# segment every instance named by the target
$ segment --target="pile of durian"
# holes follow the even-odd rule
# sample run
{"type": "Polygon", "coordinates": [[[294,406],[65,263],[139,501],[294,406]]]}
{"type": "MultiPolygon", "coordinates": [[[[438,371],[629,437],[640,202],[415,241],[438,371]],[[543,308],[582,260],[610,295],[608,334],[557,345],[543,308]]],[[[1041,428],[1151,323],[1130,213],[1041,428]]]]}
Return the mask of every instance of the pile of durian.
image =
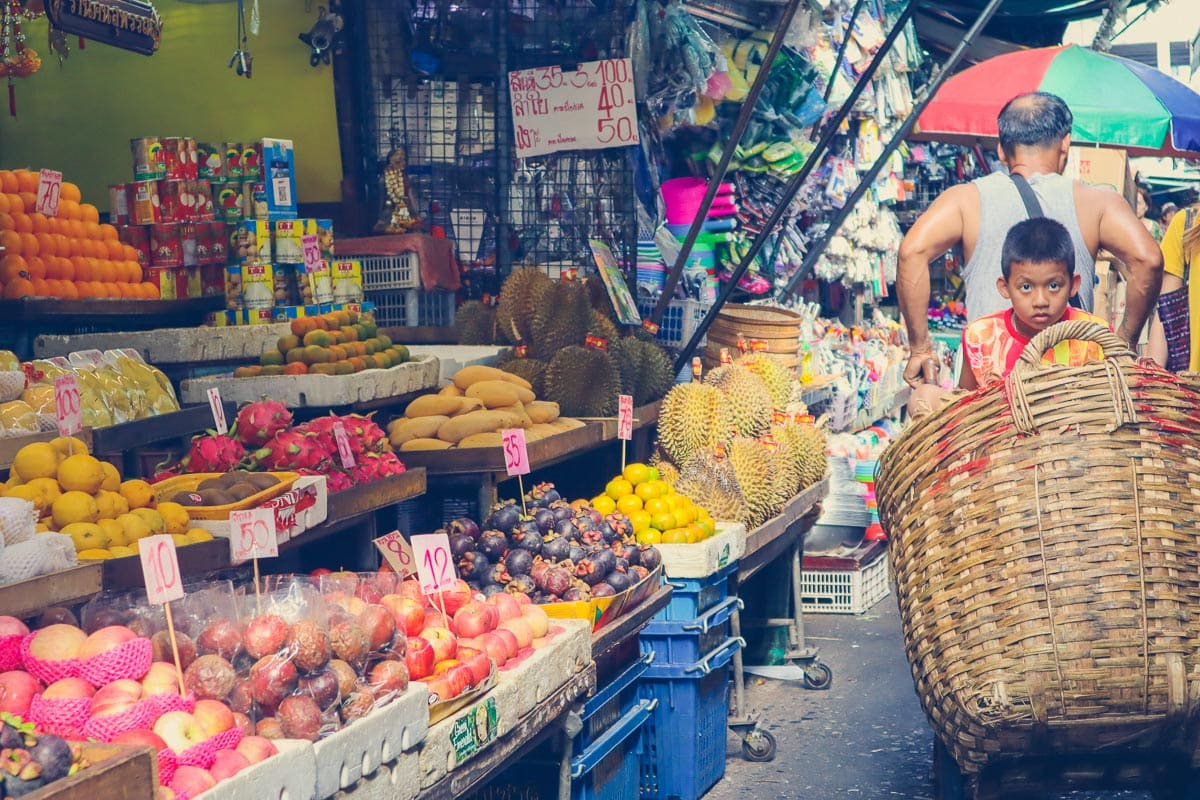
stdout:
{"type": "Polygon", "coordinates": [[[527,381],[539,398],[558,403],[563,415],[578,417],[605,417],[615,415],[618,394],[632,395],[635,407],[661,399],[675,382],[671,358],[640,329],[634,336],[621,336],[608,294],[599,278],[552,280],[538,267],[516,268],[504,282],[495,309],[475,300],[465,303],[455,312],[460,344],[513,344],[515,353],[498,367],[527,381]],[[588,335],[606,340],[607,351],[585,346],[588,335]]]}
{"type": "Polygon", "coordinates": [[[825,437],[822,425],[795,421],[797,414],[807,411],[795,402],[795,374],[765,354],[752,353],[710,371],[703,380],[677,385],[664,397],[658,423],[658,454],[654,462],[664,478],[673,482],[676,490],[708,508],[714,519],[740,521],[752,530],[780,512],[784,505],[802,490],[822,479],[828,466],[825,437]]]}

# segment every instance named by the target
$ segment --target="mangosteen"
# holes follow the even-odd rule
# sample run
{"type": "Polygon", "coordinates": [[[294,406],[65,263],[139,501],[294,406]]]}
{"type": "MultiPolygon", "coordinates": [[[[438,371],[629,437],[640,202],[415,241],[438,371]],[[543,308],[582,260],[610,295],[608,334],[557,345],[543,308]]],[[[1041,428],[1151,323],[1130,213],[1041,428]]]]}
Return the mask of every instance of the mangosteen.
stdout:
{"type": "Polygon", "coordinates": [[[603,546],[606,542],[602,533],[597,529],[590,529],[582,532],[581,536],[581,540],[585,547],[592,547],[603,546]]]}
{"type": "Polygon", "coordinates": [[[458,558],[473,550],[474,546],[474,541],[466,534],[462,532],[450,532],[448,535],[448,541],[452,557],[458,558]]]}
{"type": "Polygon", "coordinates": [[[0,748],[6,749],[15,748],[22,748],[26,746],[24,735],[18,729],[5,722],[0,728],[0,748]]]}
{"type": "Polygon", "coordinates": [[[617,535],[623,538],[632,535],[632,524],[627,515],[619,513],[613,513],[605,516],[605,521],[616,531],[617,535]]]}
{"type": "Polygon", "coordinates": [[[628,546],[624,546],[622,558],[625,558],[630,566],[640,564],[641,552],[641,548],[635,545],[630,545],[628,546]]]}
{"type": "Polygon", "coordinates": [[[616,560],[616,565],[614,568],[614,572],[627,573],[630,566],[628,562],[625,558],[618,557],[616,560]]]}
{"type": "Polygon", "coordinates": [[[649,571],[652,571],[661,565],[661,553],[652,545],[646,545],[639,548],[639,557],[637,563],[649,571]]]}
{"type": "Polygon", "coordinates": [[[549,509],[554,514],[556,522],[571,519],[574,515],[574,510],[566,502],[561,501],[550,504],[549,509]]]}
{"type": "Polygon", "coordinates": [[[509,542],[505,534],[499,530],[495,529],[490,529],[484,531],[481,535],[478,545],[478,550],[494,561],[502,557],[509,548],[509,542]]]}
{"type": "Polygon", "coordinates": [[[35,745],[28,750],[33,760],[41,765],[41,775],[45,782],[51,782],[67,776],[73,762],[73,755],[69,744],[63,739],[58,736],[50,734],[42,734],[35,745]]]}
{"type": "Polygon", "coordinates": [[[557,522],[554,527],[554,531],[561,537],[568,540],[577,539],[579,534],[579,530],[571,519],[564,519],[557,522]]]}
{"type": "Polygon", "coordinates": [[[599,565],[592,555],[577,561],[574,572],[575,576],[581,579],[589,585],[593,586],[603,581],[607,573],[600,571],[599,565]]]}
{"type": "Polygon", "coordinates": [[[29,751],[23,748],[0,749],[0,771],[3,775],[5,796],[11,798],[18,798],[28,794],[42,787],[46,781],[42,773],[42,766],[33,759],[29,751]]]}
{"type": "Polygon", "coordinates": [[[553,567],[544,573],[540,588],[548,594],[554,594],[561,595],[571,586],[571,576],[566,569],[559,567],[553,567]]]}
{"type": "Polygon", "coordinates": [[[644,579],[650,575],[650,570],[647,570],[644,566],[638,565],[630,567],[630,574],[634,576],[638,582],[644,579]]]}
{"type": "Polygon", "coordinates": [[[479,552],[469,551],[458,560],[457,565],[460,577],[469,581],[479,582],[491,563],[485,555],[479,552]]]}
{"type": "Polygon", "coordinates": [[[495,584],[503,586],[509,582],[512,577],[502,562],[494,565],[488,568],[481,577],[481,581],[484,585],[495,584]]]}
{"type": "Polygon", "coordinates": [[[540,557],[534,559],[531,569],[529,572],[530,576],[534,579],[535,583],[540,585],[540,582],[545,572],[554,565],[540,557]]]}
{"type": "Polygon", "coordinates": [[[609,597],[613,596],[617,593],[613,586],[606,582],[601,582],[592,586],[592,591],[593,597],[609,597]]]}
{"type": "MultiPolygon", "coordinates": [[[[520,519],[520,513],[513,501],[506,501],[493,507],[488,517],[484,522],[485,529],[490,529],[499,531],[506,535],[511,532],[520,519]]],[[[485,530],[483,536],[488,532],[485,530]]]]}
{"type": "Polygon", "coordinates": [[[603,548],[595,553],[592,558],[597,564],[600,572],[606,574],[614,570],[617,562],[614,554],[609,549],[603,548]]]}
{"type": "Polygon", "coordinates": [[[506,592],[513,594],[530,594],[538,590],[532,578],[528,575],[514,575],[504,588],[506,592]]]}
{"type": "Polygon", "coordinates": [[[602,586],[606,583],[617,593],[623,592],[630,588],[634,585],[634,581],[627,574],[617,571],[613,571],[607,576],[606,581],[597,586],[602,586]]]}
{"type": "Polygon", "coordinates": [[[509,573],[515,577],[519,575],[525,576],[530,574],[533,566],[533,554],[528,550],[519,547],[510,551],[504,559],[505,566],[509,573]]]}
{"type": "Polygon", "coordinates": [[[546,483],[536,484],[525,496],[526,504],[529,507],[544,508],[548,507],[551,503],[559,501],[562,499],[560,494],[556,489],[553,483],[546,483]]]}
{"type": "Polygon", "coordinates": [[[587,553],[580,545],[574,543],[570,545],[568,553],[568,559],[572,562],[576,563],[585,557],[587,553]]]}
{"type": "Polygon", "coordinates": [[[542,535],[532,518],[521,522],[513,531],[510,538],[513,547],[525,550],[535,555],[541,552],[543,544],[542,535]]]}
{"type": "Polygon", "coordinates": [[[614,528],[606,520],[599,523],[598,530],[605,542],[610,543],[620,540],[620,536],[614,528]]]}
{"type": "Polygon", "coordinates": [[[557,521],[552,511],[546,508],[538,508],[533,511],[532,516],[538,528],[539,532],[544,535],[548,533],[553,529],[556,522],[557,521]]]}
{"type": "Polygon", "coordinates": [[[543,542],[541,553],[544,558],[551,561],[557,562],[569,557],[571,547],[567,540],[560,538],[556,538],[543,542]]]}
{"type": "Polygon", "coordinates": [[[578,601],[583,601],[591,599],[592,595],[590,590],[585,590],[579,587],[574,586],[567,589],[562,595],[562,599],[569,602],[578,601]]]}
{"type": "Polygon", "coordinates": [[[467,517],[460,517],[450,522],[447,526],[447,530],[450,535],[457,533],[463,534],[472,542],[476,541],[481,533],[479,525],[473,520],[467,517]]]}
{"type": "Polygon", "coordinates": [[[594,531],[599,529],[597,522],[590,514],[584,513],[576,515],[573,521],[577,529],[582,532],[594,531]]]}
{"type": "Polygon", "coordinates": [[[504,592],[504,588],[502,586],[495,584],[484,585],[481,591],[485,598],[488,598],[494,595],[499,594],[504,592]]]}

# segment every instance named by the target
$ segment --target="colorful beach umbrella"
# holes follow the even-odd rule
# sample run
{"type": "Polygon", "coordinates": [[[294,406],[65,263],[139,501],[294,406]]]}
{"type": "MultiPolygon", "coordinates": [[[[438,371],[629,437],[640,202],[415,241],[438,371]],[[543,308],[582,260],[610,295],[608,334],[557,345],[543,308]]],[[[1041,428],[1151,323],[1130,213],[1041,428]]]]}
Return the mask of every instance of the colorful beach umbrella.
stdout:
{"type": "Polygon", "coordinates": [[[913,139],[940,141],[996,139],[998,111],[1015,95],[1033,91],[1047,91],[1064,99],[1074,115],[1073,142],[1126,148],[1133,155],[1200,157],[1200,94],[1167,75],[1138,62],[1072,45],[1019,51],[994,57],[971,67],[947,80],[921,115],[913,139]]]}

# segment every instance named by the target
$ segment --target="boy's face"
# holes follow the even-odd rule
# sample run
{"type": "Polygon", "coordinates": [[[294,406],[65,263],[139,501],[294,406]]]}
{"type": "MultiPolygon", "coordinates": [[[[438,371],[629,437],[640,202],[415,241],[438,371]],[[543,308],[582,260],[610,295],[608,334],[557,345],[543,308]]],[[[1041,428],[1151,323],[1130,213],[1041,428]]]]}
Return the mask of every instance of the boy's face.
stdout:
{"type": "Polygon", "coordinates": [[[1001,295],[1011,301],[1014,311],[1014,325],[1023,336],[1030,337],[1059,321],[1079,287],[1080,275],[1069,276],[1065,263],[1052,261],[1048,262],[1012,262],[1008,279],[1002,277],[997,280],[997,288],[1001,295]]]}

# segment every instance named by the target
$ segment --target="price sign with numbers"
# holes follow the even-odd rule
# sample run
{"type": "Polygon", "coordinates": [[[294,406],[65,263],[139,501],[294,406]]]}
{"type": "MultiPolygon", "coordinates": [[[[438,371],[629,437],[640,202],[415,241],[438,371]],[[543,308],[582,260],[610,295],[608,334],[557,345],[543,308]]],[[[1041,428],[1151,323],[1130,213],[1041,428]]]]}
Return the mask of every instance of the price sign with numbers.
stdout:
{"type": "Polygon", "coordinates": [[[223,405],[218,387],[212,387],[207,390],[207,395],[212,413],[217,434],[222,435],[228,433],[228,428],[223,405]]]}
{"type": "Polygon", "coordinates": [[[387,562],[403,580],[417,574],[415,557],[412,548],[402,534],[398,531],[393,532],[372,540],[387,562]]]}
{"type": "Polygon", "coordinates": [[[81,400],[76,376],[72,373],[55,377],[54,388],[58,429],[60,436],[71,436],[79,432],[82,427],[81,400]]]}
{"type": "Polygon", "coordinates": [[[349,441],[348,435],[342,422],[338,421],[333,424],[333,431],[343,468],[350,469],[356,467],[356,460],[349,441]]]}
{"type": "Polygon", "coordinates": [[[174,541],[170,535],[164,534],[145,537],[139,542],[139,553],[149,602],[159,604],[183,598],[184,594],[181,575],[174,541]]]}
{"type": "Polygon", "coordinates": [[[57,216],[58,209],[61,192],[62,172],[42,168],[39,175],[39,181],[37,190],[35,210],[47,216],[57,216]]]}
{"type": "Polygon", "coordinates": [[[318,271],[322,260],[319,244],[318,236],[314,234],[306,234],[301,237],[305,272],[310,273],[318,271]]]}
{"type": "Polygon", "coordinates": [[[618,414],[618,423],[617,438],[624,440],[631,440],[633,431],[633,398],[629,395],[619,395],[618,414]]]}
{"type": "Polygon", "coordinates": [[[230,542],[231,562],[241,563],[254,558],[268,558],[278,556],[277,532],[274,511],[270,509],[248,509],[230,511],[230,542]]]}
{"type": "Polygon", "coordinates": [[[598,149],[639,144],[632,62],[629,58],[576,63],[574,70],[556,65],[508,72],[514,139],[518,157],[525,158],[565,150],[598,149]]]}
{"type": "Polygon", "coordinates": [[[517,429],[502,430],[502,446],[508,476],[515,476],[529,474],[530,466],[524,429],[517,429]]]}
{"type": "Polygon", "coordinates": [[[416,535],[412,537],[412,548],[417,568],[418,577],[423,592],[428,595],[452,587],[457,578],[446,533],[434,533],[436,534],[416,535]]]}

